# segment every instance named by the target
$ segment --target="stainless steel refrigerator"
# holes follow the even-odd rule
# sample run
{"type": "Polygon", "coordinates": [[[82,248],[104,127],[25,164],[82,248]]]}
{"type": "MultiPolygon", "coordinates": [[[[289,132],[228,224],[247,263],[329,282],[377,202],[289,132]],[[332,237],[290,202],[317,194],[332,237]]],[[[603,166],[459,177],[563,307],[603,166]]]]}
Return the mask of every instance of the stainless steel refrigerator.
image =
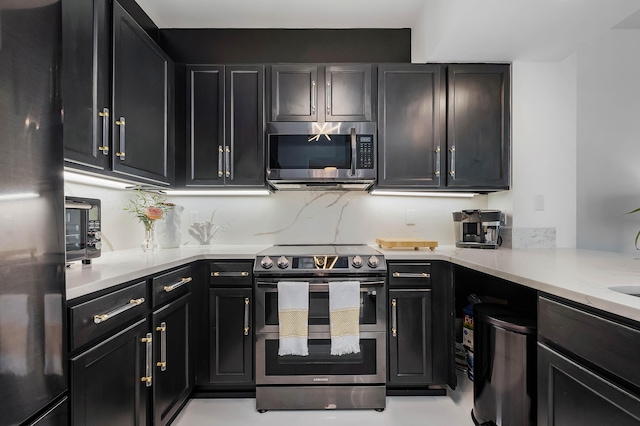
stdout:
{"type": "Polygon", "coordinates": [[[62,106],[60,94],[61,40],[61,10],[59,0],[0,0],[0,425],[64,425],[68,423],[66,411],[67,379],[64,308],[65,304],[64,199],[62,173],[63,163],[62,106]]]}

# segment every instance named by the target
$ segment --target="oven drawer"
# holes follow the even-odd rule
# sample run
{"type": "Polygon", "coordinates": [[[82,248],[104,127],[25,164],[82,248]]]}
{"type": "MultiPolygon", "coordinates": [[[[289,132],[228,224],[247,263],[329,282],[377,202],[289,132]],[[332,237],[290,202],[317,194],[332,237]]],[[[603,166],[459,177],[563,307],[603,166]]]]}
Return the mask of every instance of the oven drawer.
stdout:
{"type": "Polygon", "coordinates": [[[360,353],[338,356],[330,355],[330,333],[309,333],[308,340],[309,356],[278,356],[279,340],[278,333],[257,333],[256,338],[256,384],[261,385],[292,384],[321,385],[340,384],[384,384],[386,380],[386,332],[360,332],[360,353]]]}
{"type": "Polygon", "coordinates": [[[110,332],[119,328],[144,314],[148,305],[145,300],[146,296],[146,281],[142,281],[127,287],[69,308],[71,329],[70,344],[70,350],[72,351],[110,332]]]}
{"type": "Polygon", "coordinates": [[[225,261],[219,261],[215,262],[211,262],[209,269],[210,274],[209,283],[212,286],[252,286],[252,278],[253,262],[225,261]]]}
{"type": "Polygon", "coordinates": [[[418,287],[423,288],[431,286],[431,263],[425,262],[402,263],[388,262],[389,287],[418,287]]]}
{"type": "Polygon", "coordinates": [[[191,266],[187,266],[177,270],[152,278],[152,290],[153,308],[157,307],[169,301],[177,298],[189,292],[192,281],[191,266]]]}

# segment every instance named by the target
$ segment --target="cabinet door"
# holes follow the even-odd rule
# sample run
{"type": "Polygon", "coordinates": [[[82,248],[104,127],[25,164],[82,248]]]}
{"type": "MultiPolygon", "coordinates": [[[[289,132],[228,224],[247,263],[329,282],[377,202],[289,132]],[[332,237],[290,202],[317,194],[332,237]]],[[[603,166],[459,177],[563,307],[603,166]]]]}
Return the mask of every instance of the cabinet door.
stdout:
{"type": "Polygon", "coordinates": [[[152,361],[147,359],[146,343],[141,340],[147,336],[148,325],[146,320],[141,320],[117,334],[70,360],[71,378],[71,407],[72,425],[77,426],[141,426],[146,425],[147,401],[148,386],[141,379],[146,376],[146,364],[152,361]]]}
{"type": "Polygon", "coordinates": [[[250,384],[254,383],[253,366],[253,331],[250,327],[252,323],[251,312],[252,292],[251,288],[237,289],[210,289],[210,343],[211,347],[210,372],[210,383],[215,384],[250,384]]]}
{"type": "Polygon", "coordinates": [[[431,292],[428,288],[421,290],[389,290],[390,316],[388,335],[389,347],[389,385],[403,384],[427,385],[432,383],[432,347],[431,292]]]}
{"type": "Polygon", "coordinates": [[[379,125],[378,136],[378,187],[407,188],[431,188],[440,186],[441,163],[444,159],[441,150],[445,117],[442,97],[444,93],[441,86],[441,65],[381,65],[378,70],[378,121],[379,125]]]}
{"type": "Polygon", "coordinates": [[[318,121],[318,111],[321,107],[317,101],[321,100],[318,95],[318,74],[316,65],[272,65],[271,86],[272,121],[318,121]]]}
{"type": "Polygon", "coordinates": [[[224,66],[193,66],[186,69],[188,82],[187,93],[188,104],[187,109],[187,130],[188,134],[187,151],[187,167],[186,186],[224,186],[224,115],[225,111],[224,94],[224,66]]]}
{"type": "Polygon", "coordinates": [[[448,164],[447,187],[456,188],[508,189],[510,174],[509,169],[510,151],[510,69],[508,65],[448,65],[448,134],[447,138],[448,164]]]}
{"type": "Polygon", "coordinates": [[[265,187],[264,134],[264,66],[227,66],[225,74],[226,121],[225,132],[225,185],[235,187],[240,186],[265,187]]]}
{"type": "Polygon", "coordinates": [[[605,425],[628,426],[640,424],[640,396],[625,390],[616,384],[580,365],[543,344],[538,343],[538,425],[559,426],[598,426],[605,425]]]}
{"type": "Polygon", "coordinates": [[[328,65],[325,69],[325,117],[326,121],[371,121],[371,65],[367,64],[351,64],[347,65],[328,65]]]}
{"type": "Polygon", "coordinates": [[[33,422],[27,426],[67,426],[70,424],[69,419],[69,402],[68,397],[65,397],[47,412],[39,418],[33,422]]]}
{"type": "Polygon", "coordinates": [[[155,366],[153,396],[154,425],[166,425],[175,416],[190,393],[195,380],[194,379],[191,345],[191,336],[189,322],[191,293],[189,293],[153,313],[153,328],[154,360],[153,365],[155,366]]]}
{"type": "Polygon", "coordinates": [[[114,51],[113,94],[114,141],[113,170],[118,173],[160,184],[169,184],[172,178],[169,160],[173,155],[173,139],[170,134],[169,119],[172,113],[170,102],[173,77],[173,64],[169,58],[122,7],[114,1],[113,10],[114,51]]]}
{"type": "Polygon", "coordinates": [[[109,167],[110,123],[110,81],[111,13],[110,2],[106,0],[62,0],[63,38],[62,44],[64,63],[62,85],[65,117],[64,126],[64,136],[65,158],[67,162],[99,170],[105,170],[109,167]]]}

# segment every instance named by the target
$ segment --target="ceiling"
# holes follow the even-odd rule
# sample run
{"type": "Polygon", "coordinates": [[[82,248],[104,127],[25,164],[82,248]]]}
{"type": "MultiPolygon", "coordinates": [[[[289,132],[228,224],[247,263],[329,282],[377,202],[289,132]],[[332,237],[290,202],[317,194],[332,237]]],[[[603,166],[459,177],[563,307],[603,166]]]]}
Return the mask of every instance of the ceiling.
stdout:
{"type": "Polygon", "coordinates": [[[418,61],[512,61],[516,60],[555,61],[563,59],[611,28],[630,30],[640,29],[640,3],[636,0],[179,0],[136,0],[159,28],[412,28],[413,45],[420,48],[418,61]]]}

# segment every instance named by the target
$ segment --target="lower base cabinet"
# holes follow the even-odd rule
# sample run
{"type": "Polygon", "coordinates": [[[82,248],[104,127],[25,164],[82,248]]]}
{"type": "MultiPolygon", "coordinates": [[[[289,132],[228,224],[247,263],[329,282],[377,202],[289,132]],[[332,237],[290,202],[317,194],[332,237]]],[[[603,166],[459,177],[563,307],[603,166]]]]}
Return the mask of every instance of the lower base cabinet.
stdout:
{"type": "Polygon", "coordinates": [[[635,325],[619,322],[606,314],[585,309],[576,305],[545,297],[539,297],[538,310],[538,426],[600,426],[604,425],[627,426],[640,425],[640,374],[637,355],[640,351],[640,324],[635,325]]]}
{"type": "Polygon", "coordinates": [[[147,424],[147,403],[149,392],[145,382],[140,379],[146,376],[147,344],[142,340],[147,338],[148,324],[145,318],[126,328],[113,336],[71,359],[70,363],[71,391],[71,426],[142,426],[147,424]]]}
{"type": "Polygon", "coordinates": [[[389,384],[431,384],[433,379],[432,374],[432,340],[431,331],[432,327],[431,312],[431,289],[405,289],[401,290],[389,290],[389,299],[391,303],[391,326],[388,337],[389,365],[389,384]]]}
{"type": "Polygon", "coordinates": [[[254,385],[253,368],[253,332],[247,329],[246,317],[250,315],[252,295],[252,289],[216,289],[210,289],[210,327],[211,332],[210,341],[211,348],[210,371],[210,383],[222,385],[246,385],[250,386],[254,385]]]}
{"type": "Polygon", "coordinates": [[[388,297],[388,325],[387,329],[388,349],[388,368],[387,395],[419,393],[428,394],[443,394],[442,385],[457,386],[453,360],[453,329],[454,317],[452,271],[448,263],[436,261],[429,262],[392,261],[388,263],[389,284],[388,297]],[[439,387],[431,389],[431,385],[439,387]]]}
{"type": "Polygon", "coordinates": [[[190,349],[191,334],[189,323],[191,294],[190,293],[152,313],[153,330],[154,358],[153,363],[155,367],[153,387],[153,403],[154,425],[166,425],[175,417],[186,401],[191,391],[194,382],[193,373],[192,353],[190,349]]]}

